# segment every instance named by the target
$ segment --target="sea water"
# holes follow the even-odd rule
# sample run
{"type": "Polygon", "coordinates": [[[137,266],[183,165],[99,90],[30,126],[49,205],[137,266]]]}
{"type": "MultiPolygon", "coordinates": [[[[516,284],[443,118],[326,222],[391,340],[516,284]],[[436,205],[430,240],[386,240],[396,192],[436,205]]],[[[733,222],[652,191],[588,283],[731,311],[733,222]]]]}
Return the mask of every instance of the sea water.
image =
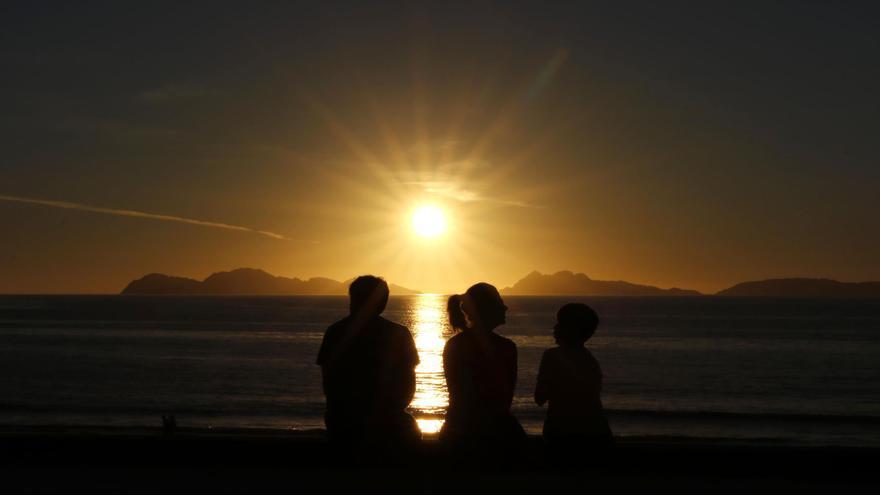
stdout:
{"type": "MultiPolygon", "coordinates": [[[[880,300],[689,297],[520,297],[507,297],[507,323],[497,331],[517,343],[519,354],[518,381],[513,411],[529,432],[540,433],[544,411],[532,401],[537,368],[543,350],[554,345],[551,333],[556,310],[566,302],[586,302],[600,314],[600,327],[588,345],[602,366],[604,377],[603,399],[615,435],[714,438],[736,441],[826,445],[880,446],[880,300]]],[[[324,403],[319,368],[313,363],[325,328],[348,312],[346,297],[46,296],[0,296],[0,425],[63,425],[158,426],[162,414],[175,414],[179,426],[298,429],[322,428],[324,403]]],[[[384,316],[410,328],[420,354],[416,395],[410,407],[426,434],[440,429],[448,399],[442,367],[442,347],[451,333],[445,314],[446,297],[441,295],[392,296],[384,316]]]]}

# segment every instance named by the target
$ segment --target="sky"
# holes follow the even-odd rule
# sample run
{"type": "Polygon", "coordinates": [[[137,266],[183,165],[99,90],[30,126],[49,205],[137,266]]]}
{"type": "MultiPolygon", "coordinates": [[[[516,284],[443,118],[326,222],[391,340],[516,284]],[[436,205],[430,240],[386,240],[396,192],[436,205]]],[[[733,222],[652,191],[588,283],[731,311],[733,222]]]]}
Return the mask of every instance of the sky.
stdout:
{"type": "Polygon", "coordinates": [[[880,149],[880,63],[880,8],[873,2],[778,1],[774,2],[503,2],[139,2],[10,2],[0,5],[0,293],[115,293],[135,278],[154,272],[199,278],[236,267],[258,267],[279,276],[348,278],[370,272],[405,286],[429,292],[461,292],[478,280],[506,287],[533,270],[584,272],[591,277],[713,292],[744,280],[800,276],[856,281],[880,279],[880,149]],[[435,205],[446,214],[446,233],[428,240],[413,232],[411,216],[420,205],[435,205]]]}

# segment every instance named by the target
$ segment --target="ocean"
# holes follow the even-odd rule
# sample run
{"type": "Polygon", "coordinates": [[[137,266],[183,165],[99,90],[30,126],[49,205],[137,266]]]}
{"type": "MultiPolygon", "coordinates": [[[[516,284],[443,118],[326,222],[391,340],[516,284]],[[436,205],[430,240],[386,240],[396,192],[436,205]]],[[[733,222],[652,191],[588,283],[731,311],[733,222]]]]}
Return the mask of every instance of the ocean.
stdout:
{"type": "MultiPolygon", "coordinates": [[[[880,446],[880,300],[796,299],[697,297],[510,297],[504,299],[510,310],[498,333],[512,339],[519,348],[519,375],[513,410],[528,432],[540,433],[544,411],[531,400],[538,363],[543,350],[553,345],[552,330],[556,309],[566,302],[586,302],[600,314],[600,327],[588,346],[602,365],[605,378],[603,399],[614,433],[621,437],[664,437],[714,439],[736,442],[808,445],[880,446]]],[[[174,414],[182,427],[306,430],[323,427],[320,369],[313,363],[325,328],[348,312],[346,297],[51,296],[0,296],[0,425],[160,426],[162,414],[174,414]]],[[[426,434],[438,430],[448,400],[442,370],[442,348],[450,333],[445,316],[445,295],[393,296],[384,315],[411,328],[422,361],[417,370],[417,394],[410,408],[426,434]]]]}

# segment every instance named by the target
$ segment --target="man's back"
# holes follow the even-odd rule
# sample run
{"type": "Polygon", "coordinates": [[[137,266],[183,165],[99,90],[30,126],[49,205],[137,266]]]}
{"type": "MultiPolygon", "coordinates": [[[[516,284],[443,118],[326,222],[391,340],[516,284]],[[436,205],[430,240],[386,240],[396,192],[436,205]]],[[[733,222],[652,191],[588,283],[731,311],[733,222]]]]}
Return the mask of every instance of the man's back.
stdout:
{"type": "Polygon", "coordinates": [[[362,320],[355,317],[349,316],[330,326],[326,332],[318,354],[317,364],[322,365],[324,390],[327,401],[326,423],[330,436],[350,436],[361,437],[368,434],[386,435],[402,429],[411,430],[415,423],[405,411],[415,392],[415,367],[418,363],[418,355],[411,335],[407,328],[378,316],[362,320]]]}

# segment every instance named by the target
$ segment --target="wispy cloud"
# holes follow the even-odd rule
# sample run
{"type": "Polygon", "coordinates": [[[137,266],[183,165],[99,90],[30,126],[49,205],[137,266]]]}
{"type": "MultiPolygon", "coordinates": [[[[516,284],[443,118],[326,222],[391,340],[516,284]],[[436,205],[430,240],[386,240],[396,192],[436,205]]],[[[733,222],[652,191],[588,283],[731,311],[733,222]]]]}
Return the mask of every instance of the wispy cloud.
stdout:
{"type": "Polygon", "coordinates": [[[4,195],[0,195],[0,200],[4,201],[37,205],[112,215],[168,221],[215,228],[253,233],[281,240],[292,240],[282,235],[269,231],[259,230],[243,226],[229,224],[168,215],[145,212],[133,210],[98,207],[77,203],[62,201],[4,195]]]}
{"type": "Polygon", "coordinates": [[[451,181],[409,181],[409,185],[416,186],[420,188],[426,193],[446,198],[465,203],[472,202],[485,202],[501,205],[528,208],[539,208],[541,207],[526,202],[503,198],[487,196],[476,191],[469,189],[463,188],[451,181]]]}

